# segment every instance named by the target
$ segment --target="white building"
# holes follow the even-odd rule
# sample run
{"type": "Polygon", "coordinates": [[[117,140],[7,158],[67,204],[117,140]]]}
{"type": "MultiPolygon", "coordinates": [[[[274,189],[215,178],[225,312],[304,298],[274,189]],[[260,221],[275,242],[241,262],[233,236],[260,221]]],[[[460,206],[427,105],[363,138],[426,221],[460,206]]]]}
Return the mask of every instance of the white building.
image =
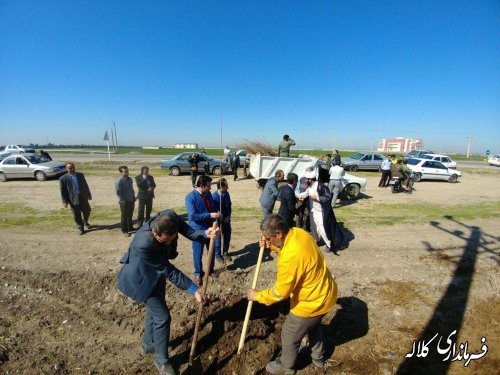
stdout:
{"type": "Polygon", "coordinates": [[[196,143],[176,143],[174,146],[175,149],[198,149],[198,144],[196,143]]]}
{"type": "Polygon", "coordinates": [[[424,145],[421,139],[415,139],[400,137],[393,138],[387,139],[382,139],[378,144],[378,152],[398,152],[402,153],[411,151],[415,149],[420,148],[424,145]]]}

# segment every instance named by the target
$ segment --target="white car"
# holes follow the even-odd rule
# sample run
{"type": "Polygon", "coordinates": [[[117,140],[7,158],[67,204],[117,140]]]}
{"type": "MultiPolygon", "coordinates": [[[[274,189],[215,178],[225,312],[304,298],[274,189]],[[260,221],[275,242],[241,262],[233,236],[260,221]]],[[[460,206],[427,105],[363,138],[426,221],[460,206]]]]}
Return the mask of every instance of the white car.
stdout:
{"type": "Polygon", "coordinates": [[[448,168],[456,169],[457,165],[458,164],[449,157],[445,155],[437,154],[426,154],[419,157],[419,158],[432,160],[440,162],[448,168]]]}
{"type": "Polygon", "coordinates": [[[435,180],[444,180],[452,183],[456,182],[458,178],[462,176],[461,172],[455,169],[448,168],[440,162],[437,161],[419,158],[411,158],[406,161],[408,166],[414,173],[413,179],[417,182],[424,179],[435,180]]]}
{"type": "Polygon", "coordinates": [[[34,154],[13,155],[8,156],[0,162],[0,182],[4,182],[10,179],[23,178],[34,178],[39,181],[45,181],[49,177],[57,177],[65,173],[66,174],[65,163],[56,161],[48,161],[34,154]]]}
{"type": "Polygon", "coordinates": [[[22,145],[6,145],[4,151],[9,152],[12,154],[16,154],[33,153],[34,155],[35,151],[33,148],[32,148],[28,146],[22,145]]]}
{"type": "Polygon", "coordinates": [[[500,166],[500,155],[498,154],[494,154],[496,155],[489,156],[487,162],[488,160],[488,164],[494,166],[500,166]]]}

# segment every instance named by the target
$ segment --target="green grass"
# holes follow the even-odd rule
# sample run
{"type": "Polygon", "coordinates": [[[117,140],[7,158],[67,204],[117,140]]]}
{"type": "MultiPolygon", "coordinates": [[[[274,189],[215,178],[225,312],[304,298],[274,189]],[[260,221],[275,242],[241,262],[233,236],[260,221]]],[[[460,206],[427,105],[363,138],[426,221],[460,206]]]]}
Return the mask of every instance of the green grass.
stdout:
{"type": "MultiPolygon", "coordinates": [[[[337,220],[343,222],[348,227],[356,228],[365,227],[388,226],[404,223],[410,225],[407,230],[411,230],[412,223],[416,225],[447,220],[448,216],[456,220],[467,221],[482,219],[496,218],[500,216],[500,201],[466,205],[441,206],[421,204],[390,204],[386,203],[374,205],[367,201],[360,201],[355,204],[336,210],[337,220]]],[[[74,225],[71,210],[62,208],[54,210],[38,210],[28,207],[21,203],[0,204],[2,215],[0,222],[0,229],[6,229],[14,227],[20,227],[31,230],[49,232],[56,232],[62,227],[70,227],[74,225]]],[[[91,223],[108,225],[115,224],[119,221],[120,213],[118,205],[115,206],[96,206],[92,208],[91,223]]],[[[235,207],[233,211],[233,221],[261,221],[261,208],[245,208],[235,207]]],[[[172,207],[178,214],[182,215],[186,213],[185,207],[172,207]]]]}
{"type": "Polygon", "coordinates": [[[362,206],[357,204],[349,206],[336,210],[337,220],[347,223],[351,226],[356,227],[385,225],[384,226],[400,223],[417,224],[423,224],[433,221],[439,221],[446,220],[445,216],[452,217],[457,220],[468,220],[494,218],[500,216],[500,201],[466,205],[467,204],[442,207],[434,205],[414,204],[384,204],[372,205],[368,202],[362,206]]]}
{"type": "MultiPolygon", "coordinates": [[[[21,226],[24,228],[37,229],[47,231],[56,231],[63,227],[70,225],[74,225],[72,213],[70,208],[63,208],[55,210],[37,210],[26,206],[20,203],[10,203],[6,204],[0,204],[0,212],[2,212],[2,217],[0,220],[0,229],[21,226]]],[[[99,222],[104,221],[110,224],[115,224],[120,219],[120,211],[117,204],[116,207],[100,206],[93,207],[91,215],[92,222],[99,222]]]]}
{"type": "Polygon", "coordinates": [[[462,172],[463,174],[472,175],[499,175],[500,173],[500,168],[494,168],[496,167],[477,169],[479,168],[462,168],[459,166],[458,170],[462,172]]]}

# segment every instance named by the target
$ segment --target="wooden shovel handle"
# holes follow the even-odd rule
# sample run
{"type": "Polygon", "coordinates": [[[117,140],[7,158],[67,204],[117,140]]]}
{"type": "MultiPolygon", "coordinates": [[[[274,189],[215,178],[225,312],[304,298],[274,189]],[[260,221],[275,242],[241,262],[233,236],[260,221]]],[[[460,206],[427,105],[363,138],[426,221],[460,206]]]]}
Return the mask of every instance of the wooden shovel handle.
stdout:
{"type": "MultiPolygon", "coordinates": [[[[237,355],[238,353],[239,355],[243,347],[247,332],[249,320],[253,304],[253,301],[249,301],[248,304],[242,331],[240,338],[237,355]]],[[[252,289],[256,289],[259,274],[264,252],[264,247],[261,247],[259,253],[258,259],[254,276],[252,284],[252,289]]]]}

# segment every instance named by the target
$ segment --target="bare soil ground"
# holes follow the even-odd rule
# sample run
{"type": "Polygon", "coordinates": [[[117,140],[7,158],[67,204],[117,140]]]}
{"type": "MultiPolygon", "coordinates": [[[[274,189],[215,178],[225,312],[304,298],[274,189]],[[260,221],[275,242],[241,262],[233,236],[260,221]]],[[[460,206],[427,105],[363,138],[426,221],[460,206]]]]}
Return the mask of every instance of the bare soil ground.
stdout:
{"type": "MultiPolygon", "coordinates": [[[[441,209],[443,214],[433,220],[414,224],[364,225],[344,220],[342,206],[336,209],[337,218],[352,232],[349,247],[338,255],[324,254],[340,288],[337,306],[323,321],[327,339],[328,362],[324,372],[315,368],[306,355],[301,355],[298,374],[383,374],[406,373],[435,374],[494,374],[500,367],[499,240],[499,218],[458,220],[447,214],[457,204],[498,202],[499,173],[480,173],[462,178],[460,183],[420,182],[414,195],[392,194],[389,190],[377,188],[378,173],[368,176],[368,187],[362,199],[352,204],[361,211],[380,204],[430,204],[441,209]],[[452,361],[437,353],[436,343],[442,335],[441,348],[454,330],[456,346],[467,341],[469,353],[481,353],[481,338],[485,336],[488,353],[465,366],[465,360],[452,361]],[[436,333],[440,334],[429,347],[428,357],[406,358],[415,341],[431,339],[436,333]]],[[[0,183],[0,203],[27,208],[25,214],[10,210],[0,216],[0,373],[22,374],[156,374],[152,356],[143,356],[140,349],[145,309],[122,296],[116,289],[116,275],[120,267],[118,261],[132,239],[121,236],[117,218],[107,221],[98,211],[119,212],[113,190],[114,175],[87,175],[93,196],[93,229],[82,236],[78,236],[68,210],[61,207],[57,179],[44,182],[22,180],[0,183]],[[26,222],[15,226],[8,223],[25,216],[26,222]],[[45,220],[44,212],[51,212],[45,220]]],[[[244,296],[251,283],[258,252],[259,220],[258,191],[253,180],[230,181],[230,190],[236,213],[233,218],[232,261],[218,269],[208,288],[212,303],[205,308],[197,353],[204,374],[265,374],[265,364],[279,353],[281,325],[287,312],[286,302],[269,308],[255,303],[244,352],[238,357],[236,353],[247,303],[244,296]]],[[[171,355],[174,366],[185,374],[197,310],[194,298],[168,285],[167,300],[172,312],[171,355]]],[[[183,212],[184,197],[191,188],[188,176],[172,177],[156,171],[157,186],[154,211],[170,208],[183,212]]],[[[173,263],[188,275],[192,275],[192,255],[190,242],[181,238],[179,245],[180,255],[173,263]]],[[[271,287],[275,276],[275,260],[269,254],[263,263],[258,288],[271,287]]]]}

